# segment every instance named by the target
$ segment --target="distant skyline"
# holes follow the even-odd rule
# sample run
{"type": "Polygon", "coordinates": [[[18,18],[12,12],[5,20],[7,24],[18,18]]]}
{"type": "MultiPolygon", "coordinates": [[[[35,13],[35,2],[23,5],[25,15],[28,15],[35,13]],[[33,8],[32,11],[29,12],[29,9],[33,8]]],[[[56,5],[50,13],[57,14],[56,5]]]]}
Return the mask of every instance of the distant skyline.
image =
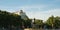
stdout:
{"type": "Polygon", "coordinates": [[[4,11],[13,12],[20,11],[18,10],[23,10],[25,13],[26,11],[26,13],[28,17],[34,19],[32,18],[41,19],[45,21],[49,18],[47,17],[50,17],[52,15],[56,16],[60,16],[60,0],[0,0],[0,9],[4,11]]]}

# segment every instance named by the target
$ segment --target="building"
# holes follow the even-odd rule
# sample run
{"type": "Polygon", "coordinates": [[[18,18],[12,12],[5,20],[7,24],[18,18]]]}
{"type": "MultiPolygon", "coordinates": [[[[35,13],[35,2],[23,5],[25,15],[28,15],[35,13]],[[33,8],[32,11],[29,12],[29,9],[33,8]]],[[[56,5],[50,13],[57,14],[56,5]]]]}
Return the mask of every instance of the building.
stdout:
{"type": "Polygon", "coordinates": [[[21,20],[22,19],[26,20],[29,19],[25,12],[22,11],[24,10],[19,10],[21,11],[17,11],[13,13],[21,16],[21,20]]]}
{"type": "Polygon", "coordinates": [[[42,27],[43,24],[43,20],[37,19],[34,18],[31,24],[33,28],[38,28],[42,27]]]}
{"type": "Polygon", "coordinates": [[[24,14],[26,13],[22,11],[24,10],[20,10],[20,13],[21,19],[27,20],[28,18],[26,14],[24,14]]]}

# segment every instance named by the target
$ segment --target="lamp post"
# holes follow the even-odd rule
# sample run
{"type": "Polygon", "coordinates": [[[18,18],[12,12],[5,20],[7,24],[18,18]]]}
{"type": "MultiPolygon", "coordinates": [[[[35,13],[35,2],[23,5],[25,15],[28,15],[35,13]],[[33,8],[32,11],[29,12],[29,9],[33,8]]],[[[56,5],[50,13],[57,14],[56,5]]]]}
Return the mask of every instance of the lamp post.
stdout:
{"type": "Polygon", "coordinates": [[[35,17],[33,20],[33,28],[35,28],[35,17]]]}
{"type": "Polygon", "coordinates": [[[35,23],[35,17],[34,19],[34,25],[35,23]]]}

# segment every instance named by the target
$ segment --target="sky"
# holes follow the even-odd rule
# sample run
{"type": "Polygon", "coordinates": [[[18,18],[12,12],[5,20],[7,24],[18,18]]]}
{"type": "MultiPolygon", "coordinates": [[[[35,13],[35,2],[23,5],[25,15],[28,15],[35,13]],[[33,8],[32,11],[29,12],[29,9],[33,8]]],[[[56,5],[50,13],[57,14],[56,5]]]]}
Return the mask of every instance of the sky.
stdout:
{"type": "Polygon", "coordinates": [[[52,15],[56,16],[60,16],[60,0],[0,0],[0,9],[3,11],[14,12],[18,11],[22,9],[26,14],[28,17],[33,19],[34,18],[39,19],[43,19],[41,20],[46,21],[48,18],[49,17],[52,15]]]}

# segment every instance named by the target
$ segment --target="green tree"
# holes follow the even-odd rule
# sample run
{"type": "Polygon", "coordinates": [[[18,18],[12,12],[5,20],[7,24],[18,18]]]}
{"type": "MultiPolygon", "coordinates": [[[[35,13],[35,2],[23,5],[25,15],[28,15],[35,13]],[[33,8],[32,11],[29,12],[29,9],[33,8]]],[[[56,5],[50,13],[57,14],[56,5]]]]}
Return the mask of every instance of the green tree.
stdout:
{"type": "Polygon", "coordinates": [[[51,16],[51,18],[50,16],[46,22],[46,24],[52,27],[53,28],[55,24],[55,20],[54,16],[51,16]]]}
{"type": "Polygon", "coordinates": [[[8,27],[9,24],[11,26],[12,25],[16,26],[21,25],[22,20],[20,16],[16,14],[10,13],[11,12],[1,11],[0,9],[0,26],[3,27],[8,27]]]}
{"type": "Polygon", "coordinates": [[[27,27],[30,28],[31,28],[31,24],[32,20],[30,19],[26,20],[24,20],[24,25],[27,29],[27,27]]]}
{"type": "Polygon", "coordinates": [[[60,17],[56,16],[58,17],[55,17],[55,26],[56,28],[60,28],[60,17]]]}

